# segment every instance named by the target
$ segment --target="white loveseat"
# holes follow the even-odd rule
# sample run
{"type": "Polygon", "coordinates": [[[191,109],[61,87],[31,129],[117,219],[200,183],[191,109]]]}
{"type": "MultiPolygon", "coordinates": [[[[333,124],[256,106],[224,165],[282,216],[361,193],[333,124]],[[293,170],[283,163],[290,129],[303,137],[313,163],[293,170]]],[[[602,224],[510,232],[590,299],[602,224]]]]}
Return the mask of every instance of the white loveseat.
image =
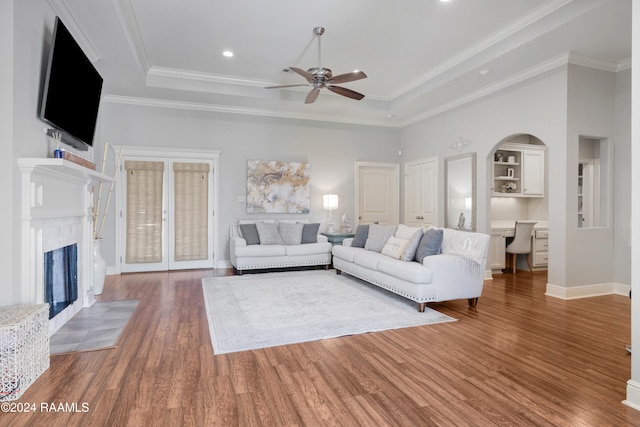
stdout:
{"type": "Polygon", "coordinates": [[[230,233],[230,260],[237,274],[242,274],[244,270],[266,269],[305,266],[323,266],[328,269],[331,263],[331,253],[332,245],[328,241],[327,237],[318,233],[319,224],[310,224],[300,221],[250,220],[241,220],[238,225],[231,226],[230,233]],[[242,235],[243,227],[246,234],[247,227],[253,224],[263,227],[266,234],[260,235],[242,235]],[[300,234],[298,228],[302,228],[304,235],[300,234]]]}
{"type": "MultiPolygon", "coordinates": [[[[467,298],[470,306],[475,307],[483,289],[484,275],[487,259],[489,236],[485,234],[448,229],[440,229],[441,243],[437,254],[425,256],[422,261],[396,259],[388,254],[393,255],[393,247],[389,251],[389,240],[385,245],[383,253],[361,247],[353,247],[354,238],[345,239],[342,245],[333,247],[333,264],[338,274],[344,272],[407,298],[418,303],[418,311],[423,312],[427,302],[436,302],[467,298]]],[[[423,238],[428,237],[425,231],[423,238]]]]}

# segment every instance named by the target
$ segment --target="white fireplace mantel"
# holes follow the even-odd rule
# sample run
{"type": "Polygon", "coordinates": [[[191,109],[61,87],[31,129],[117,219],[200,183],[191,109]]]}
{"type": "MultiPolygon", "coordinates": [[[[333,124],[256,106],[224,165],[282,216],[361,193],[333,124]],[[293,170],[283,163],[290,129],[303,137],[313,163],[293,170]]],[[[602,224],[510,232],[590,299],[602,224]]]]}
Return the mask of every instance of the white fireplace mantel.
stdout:
{"type": "Polygon", "coordinates": [[[95,299],[92,283],[93,241],[92,189],[96,183],[114,181],[111,177],[66,160],[55,158],[20,158],[17,163],[22,174],[22,236],[21,267],[22,271],[21,298],[23,304],[40,304],[44,302],[44,252],[73,243],[78,243],[78,300],[53,318],[50,323],[51,335],[83,307],[92,305],[95,299]]]}

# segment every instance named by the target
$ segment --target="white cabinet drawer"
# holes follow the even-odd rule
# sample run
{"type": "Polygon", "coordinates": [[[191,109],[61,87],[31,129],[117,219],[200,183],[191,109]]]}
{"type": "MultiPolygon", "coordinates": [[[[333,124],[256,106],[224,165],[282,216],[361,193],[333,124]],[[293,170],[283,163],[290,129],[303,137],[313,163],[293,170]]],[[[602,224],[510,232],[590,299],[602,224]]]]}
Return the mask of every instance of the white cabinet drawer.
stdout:
{"type": "Polygon", "coordinates": [[[535,230],[535,238],[538,239],[547,239],[549,234],[548,230],[535,230]]]}
{"type": "Polygon", "coordinates": [[[544,251],[544,252],[548,251],[548,239],[534,239],[534,251],[536,252],[540,252],[544,251]]]}

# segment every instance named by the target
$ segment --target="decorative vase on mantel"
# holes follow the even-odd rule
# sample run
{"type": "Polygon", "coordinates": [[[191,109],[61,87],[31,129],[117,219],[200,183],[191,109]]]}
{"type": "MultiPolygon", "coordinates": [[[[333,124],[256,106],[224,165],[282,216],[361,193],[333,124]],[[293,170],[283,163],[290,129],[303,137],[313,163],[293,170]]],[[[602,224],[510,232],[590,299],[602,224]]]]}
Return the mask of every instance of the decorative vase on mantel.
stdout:
{"type": "Polygon", "coordinates": [[[93,279],[92,286],[93,284],[94,295],[99,295],[102,293],[104,285],[106,273],[106,263],[101,253],[101,243],[102,239],[93,239],[93,254],[92,267],[93,279]]]}

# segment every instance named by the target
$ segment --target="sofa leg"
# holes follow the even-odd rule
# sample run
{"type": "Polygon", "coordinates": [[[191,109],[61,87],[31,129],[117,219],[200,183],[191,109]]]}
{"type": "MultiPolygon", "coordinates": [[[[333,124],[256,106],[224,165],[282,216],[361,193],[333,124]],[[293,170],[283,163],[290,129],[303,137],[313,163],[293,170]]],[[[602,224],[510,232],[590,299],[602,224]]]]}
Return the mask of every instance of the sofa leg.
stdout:
{"type": "Polygon", "coordinates": [[[422,313],[423,312],[424,312],[426,307],[426,303],[424,302],[420,302],[422,303],[418,303],[418,311],[422,313]]]}
{"type": "Polygon", "coordinates": [[[336,273],[337,275],[341,275],[342,271],[338,269],[336,269],[336,273]]]}
{"type": "Polygon", "coordinates": [[[329,270],[330,268],[330,264],[325,264],[324,267],[325,270],[329,270]]]}
{"type": "Polygon", "coordinates": [[[239,276],[243,275],[243,271],[238,269],[236,269],[236,271],[237,275],[241,275],[239,276]]]}
{"type": "Polygon", "coordinates": [[[472,298],[468,299],[469,306],[472,308],[474,308],[476,307],[478,302],[478,298],[472,298]]]}

